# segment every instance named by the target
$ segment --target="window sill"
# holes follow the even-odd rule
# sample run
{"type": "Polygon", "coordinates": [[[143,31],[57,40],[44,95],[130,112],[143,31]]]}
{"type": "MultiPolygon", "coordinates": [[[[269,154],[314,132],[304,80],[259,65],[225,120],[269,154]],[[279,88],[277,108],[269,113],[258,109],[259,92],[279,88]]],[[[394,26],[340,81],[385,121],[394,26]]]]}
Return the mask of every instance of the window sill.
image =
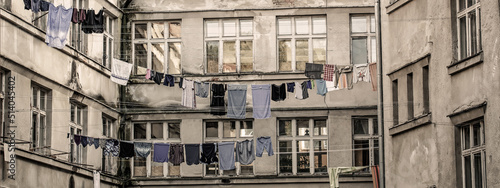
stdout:
{"type": "Polygon", "coordinates": [[[408,3],[412,1],[413,0],[398,0],[396,1],[391,4],[387,6],[386,7],[386,13],[389,14],[393,13],[393,12],[402,7],[408,3]]]}
{"type": "Polygon", "coordinates": [[[423,125],[431,124],[431,113],[427,113],[418,117],[415,117],[415,118],[408,121],[394,126],[389,129],[389,132],[390,136],[395,136],[402,133],[418,127],[425,126],[423,125]]]}
{"type": "Polygon", "coordinates": [[[453,75],[460,72],[468,69],[469,68],[479,64],[482,63],[484,58],[482,57],[484,56],[482,51],[481,51],[476,54],[461,60],[453,63],[451,65],[447,66],[449,75],[453,75]]]}

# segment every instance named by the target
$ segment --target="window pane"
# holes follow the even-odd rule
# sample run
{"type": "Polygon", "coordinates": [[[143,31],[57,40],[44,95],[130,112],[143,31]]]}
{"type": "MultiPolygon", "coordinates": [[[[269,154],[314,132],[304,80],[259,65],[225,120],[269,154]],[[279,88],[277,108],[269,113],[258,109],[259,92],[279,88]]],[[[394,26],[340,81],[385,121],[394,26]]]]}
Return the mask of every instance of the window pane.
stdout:
{"type": "Polygon", "coordinates": [[[368,63],[367,43],[367,39],[365,38],[352,38],[352,53],[351,51],[352,57],[351,57],[353,64],[364,64],[368,63]]]}
{"type": "Polygon", "coordinates": [[[315,152],[314,155],[314,165],[315,171],[316,173],[321,172],[327,172],[327,153],[325,152],[315,152]]]}
{"type": "MultiPolygon", "coordinates": [[[[155,162],[152,160],[151,161],[151,175],[152,177],[156,177],[163,176],[163,163],[155,162]]],[[[151,156],[154,156],[154,147],[151,151],[151,156]]]]}
{"type": "Polygon", "coordinates": [[[180,123],[168,123],[169,138],[180,138],[180,123]]]}
{"type": "Polygon", "coordinates": [[[353,33],[358,32],[367,32],[367,27],[366,29],[367,21],[365,16],[360,16],[362,17],[351,17],[352,31],[353,33]]]}
{"type": "Polygon", "coordinates": [[[179,22],[169,22],[169,38],[181,38],[181,23],[179,22]]]}
{"type": "Polygon", "coordinates": [[[164,38],[165,26],[163,22],[160,22],[156,23],[151,23],[151,37],[152,39],[159,38],[164,38]]]}
{"type": "Polygon", "coordinates": [[[296,122],[297,126],[296,133],[298,136],[309,136],[309,120],[297,120],[296,122]]]}
{"type": "Polygon", "coordinates": [[[370,32],[374,33],[375,31],[376,33],[375,17],[374,16],[370,16],[371,21],[370,26],[370,32]]]}
{"type": "Polygon", "coordinates": [[[354,134],[369,134],[368,123],[368,119],[354,119],[354,134]]]}
{"type": "Polygon", "coordinates": [[[369,162],[369,141],[367,140],[355,140],[354,143],[354,165],[357,166],[366,166],[370,165],[369,162]]]}
{"type": "Polygon", "coordinates": [[[282,19],[278,19],[278,34],[281,35],[291,35],[291,19],[289,18],[284,18],[282,19]]]}
{"type": "Polygon", "coordinates": [[[253,122],[251,121],[240,121],[240,137],[253,137],[253,122]]]}
{"type": "Polygon", "coordinates": [[[223,175],[227,175],[234,176],[236,175],[236,169],[231,169],[233,170],[225,170],[223,171],[223,175]]]}
{"type": "Polygon", "coordinates": [[[176,166],[170,163],[168,163],[168,175],[171,176],[180,176],[180,165],[178,165],[176,166]]]}
{"type": "Polygon", "coordinates": [[[297,173],[310,173],[310,164],[309,153],[298,153],[297,156],[297,173]]]}
{"type": "Polygon", "coordinates": [[[103,53],[102,64],[105,66],[107,66],[107,52],[105,51],[108,51],[107,46],[107,42],[108,38],[107,40],[108,37],[105,35],[103,35],[103,53]]]}
{"type": "Polygon", "coordinates": [[[71,122],[75,122],[75,108],[76,106],[72,104],[71,105],[71,122]]]}
{"type": "Polygon", "coordinates": [[[297,152],[309,152],[309,141],[307,140],[305,141],[297,141],[297,152]]]}
{"type": "Polygon", "coordinates": [[[103,135],[103,136],[107,136],[108,135],[107,132],[107,125],[108,127],[107,123],[107,119],[104,117],[102,117],[102,125],[103,133],[102,131],[103,135]]]}
{"type": "Polygon", "coordinates": [[[463,147],[464,151],[465,149],[469,149],[470,147],[470,127],[468,126],[462,128],[462,132],[463,144],[464,149],[463,147]]]}
{"type": "Polygon", "coordinates": [[[151,139],[162,139],[163,137],[163,123],[152,123],[151,126],[151,139]]]}
{"type": "Polygon", "coordinates": [[[467,56],[467,33],[466,18],[465,16],[459,19],[460,35],[460,55],[461,59],[466,58],[467,56]]]}
{"type": "Polygon", "coordinates": [[[224,121],[223,124],[223,137],[226,138],[236,137],[236,122],[234,121],[224,121]]]}
{"type": "Polygon", "coordinates": [[[475,4],[476,3],[475,0],[467,0],[467,7],[469,7],[475,4]]]}
{"type": "Polygon", "coordinates": [[[314,123],[314,135],[327,135],[327,133],[326,120],[315,120],[314,123]]]}
{"type": "Polygon", "coordinates": [[[224,20],[223,23],[223,36],[236,36],[236,20],[224,20]]]}
{"type": "Polygon", "coordinates": [[[477,153],[475,154],[474,155],[474,165],[475,183],[475,187],[478,188],[482,188],[482,170],[481,153],[477,153]]]}
{"type": "Polygon", "coordinates": [[[107,68],[110,68],[112,63],[113,53],[113,40],[112,38],[108,38],[108,42],[109,40],[108,44],[107,55],[107,59],[108,63],[106,64],[107,68]]]}
{"type": "Polygon", "coordinates": [[[292,141],[279,141],[279,151],[280,153],[285,152],[292,152],[292,141]]]}
{"type": "Polygon", "coordinates": [[[134,139],[146,139],[146,124],[134,124],[134,139]]]}
{"type": "Polygon", "coordinates": [[[312,17],[313,27],[313,34],[326,34],[326,18],[324,18],[314,17],[313,19],[312,17]]]}
{"type": "Polygon", "coordinates": [[[465,0],[459,0],[459,10],[463,10],[465,7],[465,0]]]}
{"type": "Polygon", "coordinates": [[[292,154],[279,154],[279,167],[280,173],[292,173],[292,154]]]}
{"type": "Polygon", "coordinates": [[[134,47],[135,47],[134,52],[135,60],[134,58],[136,69],[136,74],[146,74],[147,66],[147,44],[135,44],[134,47]]]}
{"type": "Polygon", "coordinates": [[[292,69],[291,64],[292,60],[291,45],[291,41],[289,40],[279,40],[279,70],[282,71],[291,71],[292,69]]]}
{"type": "Polygon", "coordinates": [[[77,105],[77,112],[76,110],[77,114],[77,122],[75,122],[79,125],[82,125],[82,111],[81,107],[78,107],[77,105]]]}
{"type": "Polygon", "coordinates": [[[473,125],[473,139],[474,143],[473,143],[474,145],[472,146],[476,146],[480,145],[481,141],[480,130],[481,127],[479,123],[477,123],[473,125]]]}
{"type": "Polygon", "coordinates": [[[146,158],[140,157],[134,157],[134,176],[139,177],[145,177],[147,175],[146,164],[146,158]]]}
{"type": "Polygon", "coordinates": [[[240,44],[240,56],[241,72],[249,72],[253,71],[253,42],[251,41],[241,41],[240,44]]]}
{"type": "Polygon", "coordinates": [[[372,121],[373,127],[373,133],[374,135],[378,135],[378,120],[377,119],[373,119],[372,121]]]}
{"type": "Polygon", "coordinates": [[[236,72],[236,54],[235,41],[224,41],[223,44],[223,72],[236,72]]]}
{"type": "Polygon", "coordinates": [[[308,40],[296,40],[296,70],[304,71],[305,69],[305,63],[309,62],[309,47],[308,40]]]}
{"type": "Polygon", "coordinates": [[[208,164],[210,165],[205,165],[206,169],[206,175],[217,175],[218,173],[218,164],[208,164]]]}
{"type": "Polygon", "coordinates": [[[292,127],[291,120],[279,120],[279,136],[292,136],[292,127]]]}
{"type": "Polygon", "coordinates": [[[207,48],[206,46],[207,52],[207,73],[218,73],[219,51],[219,42],[217,41],[209,41],[211,42],[207,42],[207,48]]]}
{"type": "Polygon", "coordinates": [[[374,164],[372,165],[379,165],[379,142],[378,140],[374,140],[374,150],[373,148],[374,154],[373,154],[374,156],[374,164]]]}
{"type": "Polygon", "coordinates": [[[145,24],[135,24],[135,39],[142,39],[146,38],[147,30],[147,24],[143,23],[145,24]]]}
{"type": "Polygon", "coordinates": [[[206,137],[218,137],[218,122],[206,122],[206,137]]]}
{"type": "Polygon", "coordinates": [[[464,162],[465,170],[464,168],[465,178],[465,187],[468,188],[472,188],[472,182],[471,165],[471,156],[465,156],[464,158],[464,162]]]}
{"type": "Polygon", "coordinates": [[[37,114],[34,112],[33,111],[32,118],[32,125],[31,129],[32,133],[31,132],[32,136],[32,147],[35,148],[39,145],[36,144],[38,143],[37,140],[37,114]]]}
{"type": "Polygon", "coordinates": [[[168,73],[171,74],[180,74],[181,72],[181,43],[168,43],[169,48],[168,65],[168,73]]]}
{"type": "Polygon", "coordinates": [[[327,141],[325,140],[315,140],[314,143],[314,151],[316,152],[320,151],[324,151],[326,152],[328,148],[327,147],[327,141]]]}
{"type": "Polygon", "coordinates": [[[239,174],[244,175],[253,175],[253,164],[249,164],[251,165],[241,165],[241,173],[239,174]]]}
{"type": "Polygon", "coordinates": [[[326,39],[313,39],[313,62],[317,64],[325,64],[326,60],[326,39]]]}
{"type": "Polygon", "coordinates": [[[45,143],[45,134],[46,136],[45,129],[45,119],[46,119],[44,115],[40,115],[40,132],[39,134],[40,146],[45,146],[44,141],[45,143]]]}
{"type": "Polygon", "coordinates": [[[309,19],[307,18],[296,18],[295,21],[295,26],[296,34],[300,35],[301,34],[309,34],[309,19]]]}
{"type": "Polygon", "coordinates": [[[252,20],[240,20],[240,35],[243,36],[248,36],[253,34],[253,24],[252,20]]]}
{"type": "Polygon", "coordinates": [[[153,70],[158,71],[163,73],[164,71],[164,43],[154,43],[153,42],[151,51],[152,63],[153,67],[152,68],[153,70]]]}
{"type": "Polygon", "coordinates": [[[477,15],[478,19],[479,17],[478,22],[476,27],[478,28],[478,35],[477,33],[478,39],[478,47],[479,45],[478,49],[479,51],[482,50],[482,44],[481,29],[481,9],[480,7],[476,10],[478,10],[478,17],[477,15]]]}
{"type": "Polygon", "coordinates": [[[470,49],[471,47],[471,55],[476,54],[477,52],[477,43],[476,20],[476,14],[475,10],[473,10],[467,14],[469,14],[470,31],[471,43],[470,49]]]}
{"type": "Polygon", "coordinates": [[[219,35],[219,22],[217,21],[207,21],[206,24],[206,37],[218,37],[219,35]]]}
{"type": "Polygon", "coordinates": [[[33,91],[32,95],[33,103],[33,107],[38,107],[38,101],[37,103],[38,99],[38,89],[34,88],[32,89],[33,91]]]}

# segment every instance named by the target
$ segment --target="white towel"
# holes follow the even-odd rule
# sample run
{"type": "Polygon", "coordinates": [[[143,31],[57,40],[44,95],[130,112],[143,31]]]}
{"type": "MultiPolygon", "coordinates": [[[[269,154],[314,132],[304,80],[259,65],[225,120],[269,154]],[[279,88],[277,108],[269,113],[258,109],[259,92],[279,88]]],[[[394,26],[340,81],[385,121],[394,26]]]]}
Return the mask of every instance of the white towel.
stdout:
{"type": "Polygon", "coordinates": [[[116,59],[113,59],[113,61],[111,69],[111,74],[110,79],[114,82],[121,85],[127,85],[132,68],[132,64],[116,59]]]}

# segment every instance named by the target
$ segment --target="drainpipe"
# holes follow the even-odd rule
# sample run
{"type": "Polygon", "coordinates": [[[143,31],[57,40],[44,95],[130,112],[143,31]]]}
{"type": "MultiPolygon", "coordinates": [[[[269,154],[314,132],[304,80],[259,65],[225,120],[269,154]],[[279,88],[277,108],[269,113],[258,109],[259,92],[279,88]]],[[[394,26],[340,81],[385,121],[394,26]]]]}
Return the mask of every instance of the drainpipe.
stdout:
{"type": "Polygon", "coordinates": [[[385,188],[385,163],[384,130],[383,98],[383,91],[382,56],[382,46],[381,21],[381,13],[380,0],[376,0],[375,8],[377,28],[376,30],[377,40],[377,84],[378,102],[377,106],[378,126],[378,132],[380,133],[379,142],[379,167],[380,171],[379,180],[379,188],[385,188]]]}

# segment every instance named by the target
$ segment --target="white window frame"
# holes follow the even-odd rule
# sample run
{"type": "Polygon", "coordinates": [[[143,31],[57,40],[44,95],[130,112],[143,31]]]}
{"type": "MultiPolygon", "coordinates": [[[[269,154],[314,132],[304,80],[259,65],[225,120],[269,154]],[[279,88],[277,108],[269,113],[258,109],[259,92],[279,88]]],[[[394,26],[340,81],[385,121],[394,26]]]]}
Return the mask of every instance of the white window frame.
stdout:
{"type": "Polygon", "coordinates": [[[456,6],[457,14],[457,28],[458,50],[458,59],[464,59],[478,53],[482,50],[481,25],[481,6],[479,0],[472,0],[476,3],[470,6],[467,4],[467,0],[457,0],[456,6]],[[473,12],[474,10],[476,14],[476,21],[475,19],[476,27],[476,52],[473,54],[471,45],[472,41],[472,37],[470,32],[471,30],[471,25],[469,17],[469,13],[473,12]],[[462,43],[461,38],[462,34],[460,28],[460,19],[465,17],[466,23],[466,42],[467,42],[466,46],[467,50],[466,49],[466,54],[462,54],[462,43]],[[460,1],[464,1],[465,7],[463,10],[460,10],[460,1]]]}
{"type": "MultiPolygon", "coordinates": [[[[169,133],[168,124],[179,124],[180,129],[179,134],[182,130],[182,125],[181,121],[177,121],[171,120],[173,121],[163,121],[141,122],[132,122],[132,137],[133,141],[140,142],[148,142],[152,143],[152,151],[146,159],[146,178],[173,177],[179,177],[182,173],[182,169],[179,165],[179,175],[173,176],[169,175],[169,166],[173,166],[170,162],[166,163],[163,163],[163,176],[152,176],[153,151],[155,143],[160,143],[181,144],[181,138],[169,138],[169,133]],[[163,123],[163,138],[159,139],[152,139],[151,137],[152,129],[151,124],[163,123]],[[135,124],[146,124],[146,139],[135,139],[135,124]]],[[[134,171],[134,162],[135,158],[132,158],[131,163],[131,177],[143,177],[145,176],[135,176],[134,171]]]]}
{"type": "Polygon", "coordinates": [[[242,73],[241,68],[241,47],[240,43],[243,41],[252,41],[252,71],[245,71],[245,73],[253,72],[255,69],[255,54],[254,31],[254,27],[253,18],[229,18],[227,19],[208,19],[204,20],[204,49],[205,73],[210,74],[219,74],[242,73]],[[223,45],[225,41],[235,41],[236,61],[236,72],[224,72],[223,67],[224,63],[223,60],[224,54],[223,45]],[[210,42],[218,42],[218,73],[208,73],[208,56],[207,43],[210,42]],[[241,20],[250,20],[252,23],[252,35],[241,35],[241,29],[240,24],[241,20]],[[224,36],[224,21],[235,21],[235,36],[224,36]],[[207,32],[208,28],[207,23],[210,22],[217,22],[219,27],[218,32],[219,36],[215,37],[211,37],[207,36],[207,32]]]}
{"type": "MultiPolygon", "coordinates": [[[[210,143],[231,142],[235,142],[235,148],[236,146],[236,142],[240,141],[249,140],[254,140],[254,152],[256,148],[256,140],[253,138],[255,137],[253,133],[254,127],[254,122],[252,119],[232,120],[229,119],[225,120],[203,120],[203,135],[204,143],[210,143]],[[207,133],[206,128],[207,122],[214,122],[218,123],[218,137],[207,137],[207,133]],[[230,122],[235,121],[235,137],[224,137],[224,122],[230,122]],[[241,136],[241,122],[252,122],[252,129],[251,136],[241,136]]],[[[242,165],[238,162],[235,162],[235,172],[236,176],[255,176],[255,167],[254,163],[247,165],[242,165]],[[241,166],[252,166],[252,174],[241,174],[241,166]]],[[[219,176],[232,176],[234,175],[224,174],[223,170],[219,170],[219,162],[210,164],[211,167],[216,169],[216,175],[208,174],[206,168],[210,167],[203,163],[204,168],[203,169],[203,175],[208,177],[219,176]]],[[[217,153],[218,155],[218,150],[217,153]]]]}
{"type": "MultiPolygon", "coordinates": [[[[102,128],[103,130],[102,135],[102,139],[110,139],[114,138],[115,123],[115,119],[111,118],[111,116],[103,114],[102,115],[102,128]]],[[[101,171],[111,173],[112,169],[112,160],[113,162],[115,158],[110,155],[105,156],[103,151],[102,153],[101,167],[101,171]]]]}
{"type": "MultiPolygon", "coordinates": [[[[82,53],[86,54],[87,52],[87,43],[88,39],[87,34],[85,34],[82,30],[82,24],[80,23],[75,23],[71,22],[70,29],[69,41],[69,45],[71,46],[82,53]]],[[[86,9],[87,5],[84,0],[73,0],[73,8],[77,8],[78,10],[82,9],[86,9]]]]}
{"type": "MultiPolygon", "coordinates": [[[[70,103],[70,112],[69,131],[71,135],[70,139],[71,138],[76,134],[85,136],[86,134],[85,125],[86,119],[85,121],[86,115],[86,108],[85,106],[72,101],[70,103]],[[74,119],[72,119],[71,115],[74,111],[74,119]],[[80,117],[80,119],[78,119],[78,114],[80,117]]],[[[82,145],[76,145],[73,138],[70,143],[69,150],[70,151],[69,160],[70,162],[80,164],[84,163],[84,155],[86,154],[84,149],[82,145]]]]}
{"type": "Polygon", "coordinates": [[[111,68],[112,60],[113,59],[114,45],[113,28],[114,30],[115,19],[111,17],[108,13],[104,13],[104,21],[103,26],[104,24],[103,39],[103,53],[102,62],[103,66],[109,69],[111,68]]]}
{"type": "MultiPolygon", "coordinates": [[[[164,58],[163,64],[164,70],[154,70],[163,73],[169,74],[169,65],[168,61],[169,61],[170,52],[169,43],[180,43],[182,49],[182,33],[180,38],[171,38],[170,36],[169,23],[179,23],[182,29],[182,24],[181,20],[170,20],[168,21],[161,21],[139,22],[134,22],[132,25],[132,42],[133,40],[132,49],[132,60],[134,64],[134,75],[141,75],[137,73],[137,68],[138,66],[135,61],[135,44],[145,44],[147,53],[147,69],[152,69],[152,63],[153,58],[150,52],[153,46],[152,44],[160,43],[164,43],[164,53],[162,54],[164,58]],[[151,27],[152,23],[163,23],[165,28],[164,29],[164,38],[151,38],[151,27]],[[147,29],[146,38],[135,39],[136,24],[146,24],[147,29]]],[[[182,74],[182,52],[181,55],[179,65],[179,74],[182,74]]],[[[175,73],[171,75],[176,75],[175,73]]]]}
{"type": "Polygon", "coordinates": [[[471,180],[472,188],[480,188],[475,186],[476,179],[475,174],[475,164],[474,166],[475,158],[475,154],[480,154],[481,156],[482,177],[481,182],[482,180],[482,188],[487,188],[486,173],[486,156],[485,149],[486,151],[485,140],[485,129],[484,120],[482,119],[480,120],[476,120],[469,123],[466,123],[460,126],[461,154],[461,158],[462,178],[463,188],[466,188],[465,164],[465,157],[470,156],[471,162],[470,166],[471,176],[471,180]],[[480,123],[480,142],[478,146],[474,146],[474,140],[473,125],[480,123]],[[464,137],[465,131],[463,130],[469,128],[469,148],[465,149],[465,142],[464,137]]]}
{"type": "MultiPolygon", "coordinates": [[[[319,174],[323,175],[328,173],[326,172],[315,172],[315,162],[314,155],[316,151],[314,149],[314,141],[326,141],[327,145],[326,147],[327,159],[329,154],[328,149],[328,140],[329,142],[328,133],[328,119],[325,117],[316,117],[310,118],[306,117],[304,118],[278,118],[277,125],[277,146],[278,150],[277,163],[278,175],[298,175],[307,174],[312,175],[319,174]],[[280,141],[292,141],[292,152],[286,152],[287,154],[292,153],[292,174],[280,172],[280,164],[279,162],[280,158],[279,145],[280,141]],[[297,155],[297,141],[309,141],[309,165],[310,173],[299,173],[297,163],[298,162],[297,155]],[[297,133],[297,120],[308,120],[309,124],[309,136],[305,135],[301,136],[297,133]],[[284,135],[280,137],[279,132],[280,128],[279,125],[280,121],[291,121],[291,136],[284,135]],[[314,129],[315,121],[325,121],[326,125],[326,135],[314,135],[314,129]]],[[[328,167],[328,159],[326,164],[328,167]]],[[[324,150],[319,152],[325,152],[324,150]]]]}
{"type": "MultiPolygon", "coordinates": [[[[356,166],[355,152],[360,149],[356,149],[355,142],[356,141],[369,141],[369,147],[368,145],[369,153],[369,166],[373,166],[378,165],[375,161],[375,157],[379,157],[375,155],[375,150],[379,150],[377,149],[380,148],[375,146],[375,141],[379,141],[379,137],[380,133],[376,134],[375,135],[374,123],[378,123],[376,117],[353,117],[352,120],[352,140],[353,156],[352,154],[353,160],[353,166],[356,166]],[[354,121],[357,119],[363,119],[368,120],[368,134],[355,134],[354,121]]],[[[365,171],[368,172],[370,171],[365,171]]]]}
{"type": "Polygon", "coordinates": [[[368,62],[366,63],[376,63],[377,60],[376,55],[376,41],[377,43],[376,34],[376,26],[375,15],[373,14],[352,14],[349,19],[350,23],[350,27],[351,39],[350,38],[351,54],[350,58],[351,60],[351,64],[354,64],[353,59],[353,46],[352,42],[354,38],[355,39],[366,38],[367,42],[367,58],[368,62]],[[354,18],[355,17],[365,17],[366,21],[366,32],[353,32],[353,27],[352,18],[354,18]]]}
{"type": "Polygon", "coordinates": [[[328,60],[328,44],[327,35],[328,29],[327,24],[327,20],[325,15],[318,16],[306,16],[284,17],[278,17],[276,23],[277,33],[276,31],[277,37],[277,51],[276,49],[277,57],[277,68],[278,72],[302,72],[305,70],[297,70],[296,53],[296,40],[302,40],[306,39],[308,42],[308,63],[314,63],[313,39],[323,39],[326,41],[325,48],[325,64],[328,60]],[[279,59],[280,54],[279,49],[279,42],[283,40],[289,40],[291,45],[291,71],[285,70],[280,70],[279,59]],[[296,18],[307,18],[309,26],[308,25],[309,34],[297,34],[296,29],[296,18]],[[313,18],[325,18],[325,33],[313,34],[313,18]],[[279,20],[283,19],[290,19],[291,27],[291,34],[287,35],[280,35],[279,20]]]}
{"type": "Polygon", "coordinates": [[[30,97],[31,95],[31,129],[30,133],[31,137],[31,141],[30,150],[43,153],[47,151],[45,148],[48,145],[49,135],[47,128],[50,127],[47,125],[48,119],[47,121],[48,115],[48,102],[49,90],[45,89],[38,85],[32,83],[30,97]],[[40,104],[42,99],[42,91],[44,94],[44,102],[45,106],[43,108],[40,104]],[[36,92],[36,96],[32,95],[36,92]]]}

